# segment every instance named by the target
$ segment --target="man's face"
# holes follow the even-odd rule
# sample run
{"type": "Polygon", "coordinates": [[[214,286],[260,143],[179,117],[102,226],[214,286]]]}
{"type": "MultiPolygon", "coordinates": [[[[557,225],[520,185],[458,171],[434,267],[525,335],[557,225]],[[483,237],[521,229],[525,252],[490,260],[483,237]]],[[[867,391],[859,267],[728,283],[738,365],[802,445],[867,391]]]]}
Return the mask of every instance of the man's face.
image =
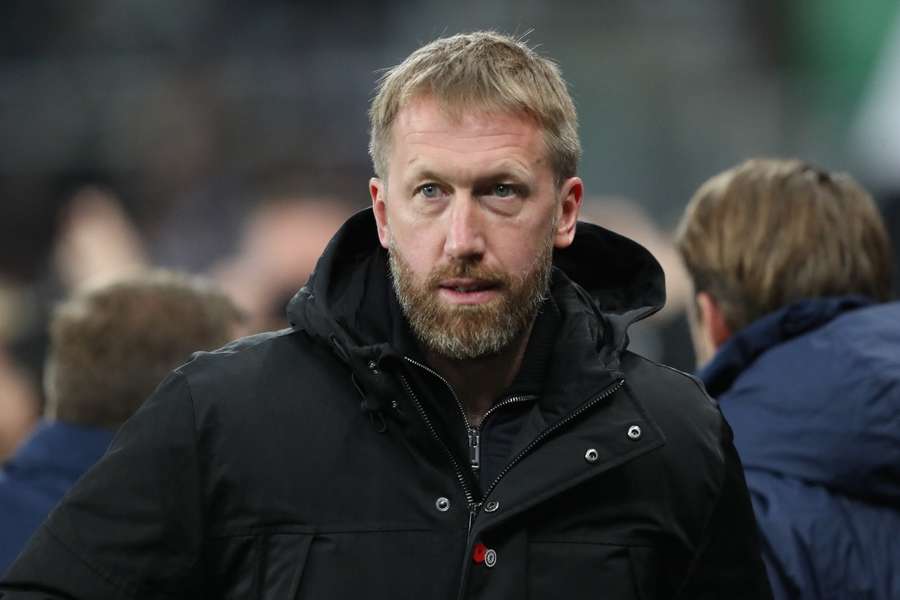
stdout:
{"type": "Polygon", "coordinates": [[[582,196],[582,182],[575,177],[556,185],[540,126],[525,115],[492,113],[475,109],[454,120],[436,102],[426,96],[412,100],[398,114],[393,127],[387,181],[372,179],[370,186],[381,244],[389,251],[395,290],[415,333],[428,349],[449,358],[467,359],[500,352],[529,327],[546,292],[553,249],[570,245],[582,196]]]}

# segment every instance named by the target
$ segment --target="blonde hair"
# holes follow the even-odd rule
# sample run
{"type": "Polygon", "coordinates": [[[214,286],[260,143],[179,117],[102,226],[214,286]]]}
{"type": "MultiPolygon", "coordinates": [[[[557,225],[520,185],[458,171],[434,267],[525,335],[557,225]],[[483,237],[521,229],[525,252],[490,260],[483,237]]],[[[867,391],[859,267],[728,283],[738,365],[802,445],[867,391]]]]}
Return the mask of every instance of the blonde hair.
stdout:
{"type": "Polygon", "coordinates": [[[419,96],[430,96],[436,99],[451,116],[458,117],[462,109],[474,106],[489,111],[526,113],[542,127],[552,166],[558,182],[575,175],[581,150],[577,132],[577,112],[558,68],[552,61],[538,55],[522,41],[492,31],[480,31],[438,39],[418,49],[400,64],[388,70],[380,80],[369,113],[371,128],[369,150],[376,175],[386,179],[392,124],[398,113],[412,98],[419,96]]]}
{"type": "Polygon", "coordinates": [[[890,299],[892,266],[890,242],[880,215],[871,196],[848,174],[824,172],[798,160],[774,160],[754,159],[717,175],[702,185],[690,202],[676,232],[676,244],[697,291],[705,291],[714,297],[721,306],[726,323],[732,331],[737,331],[765,314],[802,298],[859,294],[883,301],[890,299]]]}

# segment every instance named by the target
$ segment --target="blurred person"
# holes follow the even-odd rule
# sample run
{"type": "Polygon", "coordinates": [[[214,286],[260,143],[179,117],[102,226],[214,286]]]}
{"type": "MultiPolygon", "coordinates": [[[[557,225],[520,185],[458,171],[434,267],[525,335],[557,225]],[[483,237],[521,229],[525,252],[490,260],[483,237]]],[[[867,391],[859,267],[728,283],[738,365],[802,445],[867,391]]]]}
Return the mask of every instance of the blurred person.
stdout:
{"type": "Polygon", "coordinates": [[[900,303],[886,303],[891,294],[891,250],[882,220],[869,194],[849,175],[823,171],[798,160],[752,160],[711,178],[693,196],[679,226],[677,244],[694,284],[693,331],[702,380],[719,403],[734,432],[763,539],[763,557],[777,598],[806,599],[837,598],[900,599],[900,303]]]}
{"type": "Polygon", "coordinates": [[[665,297],[662,270],[637,242],[577,220],[583,195],[575,107],[556,66],[519,40],[486,31],[436,39],[385,73],[371,106],[372,208],[353,215],[328,244],[311,278],[290,304],[291,329],[246,338],[177,369],[120,432],[111,449],[44,524],[0,585],[5,600],[40,598],[188,597],[435,598],[770,598],[741,466],[720,412],[693,379],[628,352],[627,327],[661,308],[665,297]]]}
{"type": "Polygon", "coordinates": [[[0,463],[7,459],[27,436],[37,422],[40,403],[34,386],[24,370],[4,348],[0,345],[0,416],[0,463]]]}
{"type": "Polygon", "coordinates": [[[28,433],[22,427],[24,423],[31,423],[42,412],[43,398],[40,390],[48,342],[46,327],[53,303],[85,285],[115,278],[143,268],[146,264],[142,238],[124,208],[121,199],[109,188],[92,182],[103,178],[87,173],[60,177],[52,192],[26,186],[29,195],[12,193],[8,200],[21,203],[16,211],[4,205],[0,210],[0,216],[10,219],[0,223],[0,228],[10,252],[0,260],[0,336],[11,367],[4,369],[8,383],[16,380],[15,389],[28,391],[22,394],[10,394],[0,401],[9,405],[7,410],[0,410],[0,431],[28,433]],[[13,411],[12,403],[26,399],[33,404],[13,411]],[[21,250],[11,249],[17,243],[21,243],[21,250]],[[23,421],[22,414],[34,415],[23,421]]]}
{"type": "Polygon", "coordinates": [[[58,236],[55,241],[53,254],[56,273],[65,290],[71,293],[86,285],[96,285],[104,281],[110,281],[144,269],[148,264],[143,238],[123,208],[120,199],[110,190],[99,186],[87,185],[76,189],[68,200],[62,213],[58,236]]]}
{"type": "Polygon", "coordinates": [[[46,320],[42,314],[44,293],[41,283],[47,276],[64,203],[63,199],[52,191],[53,186],[35,176],[13,176],[3,172],[0,176],[0,462],[6,459],[29,434],[41,412],[42,400],[40,392],[41,371],[46,348],[44,329],[46,320]]]}
{"type": "Polygon", "coordinates": [[[55,311],[50,326],[51,338],[45,382],[47,402],[43,421],[0,471],[0,573],[6,570],[30,536],[73,483],[104,453],[116,430],[139,406],[171,369],[188,360],[193,351],[218,347],[237,335],[240,314],[229,298],[205,281],[158,270],[123,278],[78,292],[55,311]]]}
{"type": "Polygon", "coordinates": [[[237,254],[221,262],[212,269],[211,275],[237,303],[248,316],[246,328],[253,333],[287,327],[285,308],[296,291],[298,282],[305,282],[314,269],[315,263],[330,239],[349,215],[341,203],[333,199],[301,198],[290,196],[278,196],[261,202],[251,213],[244,228],[237,254]]]}

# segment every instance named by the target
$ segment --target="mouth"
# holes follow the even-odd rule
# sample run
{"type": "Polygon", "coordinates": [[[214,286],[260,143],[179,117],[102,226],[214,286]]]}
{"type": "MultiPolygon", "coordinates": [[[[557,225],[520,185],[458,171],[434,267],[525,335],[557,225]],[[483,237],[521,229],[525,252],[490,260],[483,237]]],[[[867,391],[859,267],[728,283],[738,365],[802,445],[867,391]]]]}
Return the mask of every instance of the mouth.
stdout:
{"type": "Polygon", "coordinates": [[[454,291],[461,293],[469,293],[495,289],[499,286],[494,282],[482,280],[466,279],[452,279],[443,281],[439,285],[440,288],[454,291]]]}
{"type": "Polygon", "coordinates": [[[439,285],[439,291],[441,296],[453,303],[458,304],[480,304],[491,300],[500,292],[500,286],[497,282],[486,280],[455,278],[441,281],[439,285]]]}

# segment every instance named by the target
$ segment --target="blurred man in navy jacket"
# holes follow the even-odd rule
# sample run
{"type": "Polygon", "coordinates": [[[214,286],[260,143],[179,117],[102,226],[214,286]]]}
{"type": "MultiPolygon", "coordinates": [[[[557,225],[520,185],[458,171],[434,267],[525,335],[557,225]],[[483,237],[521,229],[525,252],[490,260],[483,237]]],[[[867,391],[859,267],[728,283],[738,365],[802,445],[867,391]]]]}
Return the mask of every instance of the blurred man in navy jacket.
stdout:
{"type": "Polygon", "coordinates": [[[694,284],[693,331],[702,379],[732,426],[763,539],[763,553],[777,598],[900,598],[900,303],[886,303],[891,293],[891,251],[884,225],[869,195],[849,175],[824,172],[799,161],[753,160],[716,176],[702,186],[691,201],[679,227],[677,244],[694,284]]]}
{"type": "Polygon", "coordinates": [[[55,313],[51,326],[51,337],[46,384],[47,405],[43,422],[0,471],[0,571],[4,572],[48,513],[78,478],[103,455],[118,426],[128,418],[170,370],[187,360],[194,351],[218,347],[238,334],[239,311],[225,295],[205,282],[162,271],[137,275],[85,291],[62,305],[55,313]]]}

